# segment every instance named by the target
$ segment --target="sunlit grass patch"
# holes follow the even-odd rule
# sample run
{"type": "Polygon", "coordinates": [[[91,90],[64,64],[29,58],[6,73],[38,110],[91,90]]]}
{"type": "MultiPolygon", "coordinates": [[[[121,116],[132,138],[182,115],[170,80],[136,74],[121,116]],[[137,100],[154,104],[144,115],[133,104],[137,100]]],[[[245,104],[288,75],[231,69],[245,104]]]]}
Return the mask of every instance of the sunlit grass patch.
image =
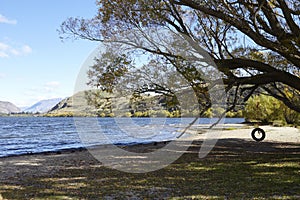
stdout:
{"type": "Polygon", "coordinates": [[[267,162],[269,163],[264,163],[256,164],[256,167],[269,167],[280,168],[287,167],[299,169],[300,167],[300,163],[290,162],[286,162],[282,161],[282,162],[277,163],[267,162]]]}

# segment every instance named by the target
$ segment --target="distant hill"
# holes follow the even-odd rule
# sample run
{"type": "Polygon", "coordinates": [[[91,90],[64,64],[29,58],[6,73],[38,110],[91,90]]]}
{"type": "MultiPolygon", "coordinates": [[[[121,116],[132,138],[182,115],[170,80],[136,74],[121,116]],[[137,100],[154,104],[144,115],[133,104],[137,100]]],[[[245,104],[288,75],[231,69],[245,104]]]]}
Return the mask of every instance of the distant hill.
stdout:
{"type": "MultiPolygon", "coordinates": [[[[53,117],[57,116],[61,117],[74,116],[89,116],[112,117],[189,117],[199,116],[198,104],[194,100],[193,98],[184,98],[184,101],[179,103],[175,97],[152,93],[147,93],[136,96],[132,95],[126,95],[116,96],[116,94],[111,94],[95,90],[84,91],[79,92],[72,96],[64,99],[56,105],[48,112],[43,115],[46,116],[53,117]]],[[[216,117],[220,115],[217,113],[223,112],[222,107],[218,107],[213,110],[209,110],[202,115],[202,117],[216,117]]],[[[191,91],[187,90],[183,90],[176,93],[180,97],[189,97],[191,91]]],[[[241,109],[231,113],[230,117],[241,117],[240,112],[241,109]]]]}
{"type": "Polygon", "coordinates": [[[20,108],[19,108],[13,104],[9,102],[6,102],[0,101],[0,113],[7,114],[13,113],[17,113],[21,111],[20,108]]]}
{"type": "Polygon", "coordinates": [[[40,101],[29,107],[23,110],[23,112],[30,113],[45,113],[49,111],[50,110],[62,100],[62,98],[54,98],[56,99],[52,99],[44,100],[40,101]]]}
{"type": "Polygon", "coordinates": [[[126,116],[130,116],[135,113],[134,117],[144,114],[149,110],[156,111],[167,110],[166,99],[161,95],[152,96],[150,95],[145,95],[144,97],[137,100],[131,100],[131,96],[114,97],[112,94],[102,93],[100,94],[101,98],[91,98],[90,101],[93,102],[92,104],[88,103],[88,98],[86,94],[87,93],[91,94],[94,91],[87,91],[83,92],[79,92],[72,96],[64,99],[55,106],[47,113],[44,115],[49,116],[103,116],[101,117],[110,116],[118,116],[122,117],[126,116]],[[94,105],[97,104],[97,106],[94,105]]]}
{"type": "Polygon", "coordinates": [[[76,116],[86,115],[93,116],[91,115],[96,115],[96,109],[93,107],[88,105],[85,97],[85,93],[83,92],[79,92],[70,97],[63,99],[49,110],[49,112],[45,115],[48,116],[71,116],[75,115],[76,116]],[[76,99],[75,100],[75,101],[72,100],[76,99]]]}

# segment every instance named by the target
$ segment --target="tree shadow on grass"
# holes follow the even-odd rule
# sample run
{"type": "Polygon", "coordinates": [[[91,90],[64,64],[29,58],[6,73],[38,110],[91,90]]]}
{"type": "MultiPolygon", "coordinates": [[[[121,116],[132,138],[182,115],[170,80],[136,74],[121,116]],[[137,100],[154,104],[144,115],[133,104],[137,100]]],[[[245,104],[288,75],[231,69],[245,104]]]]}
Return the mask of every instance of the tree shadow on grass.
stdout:
{"type": "Polygon", "coordinates": [[[189,199],[225,199],[267,199],[271,198],[300,199],[300,144],[256,142],[235,139],[225,139],[219,141],[207,157],[200,159],[198,154],[202,141],[194,141],[191,147],[178,160],[167,167],[157,171],[141,174],[126,173],[104,167],[85,151],[69,154],[68,158],[52,155],[53,162],[51,166],[47,166],[44,160],[36,161],[41,165],[23,165],[30,170],[41,170],[42,168],[57,169],[52,173],[47,173],[37,176],[32,176],[24,174],[18,174],[9,181],[2,181],[0,190],[4,198],[11,199],[124,199],[189,199]]]}

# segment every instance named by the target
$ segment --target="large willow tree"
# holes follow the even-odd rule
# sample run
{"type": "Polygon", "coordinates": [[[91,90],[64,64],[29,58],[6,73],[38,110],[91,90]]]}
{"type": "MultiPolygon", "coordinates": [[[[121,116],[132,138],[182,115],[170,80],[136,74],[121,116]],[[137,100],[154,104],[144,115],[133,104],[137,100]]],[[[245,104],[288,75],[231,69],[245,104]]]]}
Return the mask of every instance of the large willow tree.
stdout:
{"type": "MultiPolygon", "coordinates": [[[[93,19],[69,18],[63,23],[60,30],[62,38],[72,37],[102,42],[117,41],[129,45],[133,48],[155,55],[161,55],[171,62],[172,56],[172,52],[162,50],[154,45],[139,40],[131,35],[127,37],[123,35],[130,30],[136,30],[140,34],[133,34],[147,38],[152,33],[148,29],[166,28],[184,36],[205,49],[213,59],[219,71],[223,72],[223,80],[227,91],[231,91],[237,97],[243,97],[245,101],[254,93],[259,92],[268,94],[278,99],[290,108],[300,113],[299,95],[300,91],[300,0],[97,0],[98,12],[93,19]]],[[[180,64],[175,69],[182,74],[180,64]]],[[[234,104],[237,102],[235,97],[230,103],[234,104]]]]}

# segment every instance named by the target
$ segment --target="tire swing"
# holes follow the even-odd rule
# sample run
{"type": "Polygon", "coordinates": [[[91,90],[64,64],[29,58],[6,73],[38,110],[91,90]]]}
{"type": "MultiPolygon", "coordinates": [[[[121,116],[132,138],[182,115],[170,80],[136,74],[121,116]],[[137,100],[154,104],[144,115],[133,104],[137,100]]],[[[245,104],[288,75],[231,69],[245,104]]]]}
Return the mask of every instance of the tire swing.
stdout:
{"type": "Polygon", "coordinates": [[[251,135],[254,140],[258,142],[263,141],[265,139],[266,135],[264,130],[260,128],[256,128],[252,130],[251,135]]]}

